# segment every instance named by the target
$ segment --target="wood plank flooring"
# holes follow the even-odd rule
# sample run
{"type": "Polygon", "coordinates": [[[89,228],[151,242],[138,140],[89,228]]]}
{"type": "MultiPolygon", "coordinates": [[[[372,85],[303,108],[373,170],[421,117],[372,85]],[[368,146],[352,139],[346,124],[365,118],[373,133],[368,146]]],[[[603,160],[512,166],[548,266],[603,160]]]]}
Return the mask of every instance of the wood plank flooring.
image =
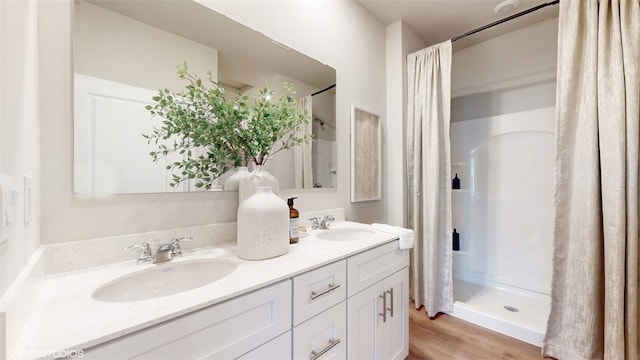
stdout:
{"type": "Polygon", "coordinates": [[[440,314],[434,319],[429,319],[423,308],[416,310],[412,302],[409,306],[410,320],[410,340],[408,360],[475,360],[516,359],[520,360],[543,359],[540,348],[445,314],[440,314]]]}

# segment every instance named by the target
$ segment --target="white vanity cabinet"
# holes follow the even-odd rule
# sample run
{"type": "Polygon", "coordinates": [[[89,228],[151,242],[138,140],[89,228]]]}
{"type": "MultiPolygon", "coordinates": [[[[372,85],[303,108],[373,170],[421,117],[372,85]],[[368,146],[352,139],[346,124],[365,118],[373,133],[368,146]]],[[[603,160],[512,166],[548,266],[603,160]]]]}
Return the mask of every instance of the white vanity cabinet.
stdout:
{"type": "Polygon", "coordinates": [[[85,350],[83,358],[92,359],[238,359],[247,360],[270,359],[278,360],[289,359],[321,360],[338,359],[404,359],[408,354],[408,251],[400,250],[397,241],[392,241],[294,276],[290,278],[214,305],[138,331],[85,350]]]}
{"type": "Polygon", "coordinates": [[[291,357],[291,347],[282,348],[279,344],[288,336],[290,345],[291,311],[291,280],[286,280],[278,283],[154,326],[139,331],[118,339],[84,350],[85,359],[234,359],[262,345],[274,354],[274,359],[285,359],[291,357]],[[266,346],[273,338],[276,346],[266,346]],[[284,339],[277,337],[285,333],[284,339]]]}
{"type": "Polygon", "coordinates": [[[377,359],[386,360],[404,359],[408,354],[408,252],[398,248],[398,242],[395,241],[354,256],[347,259],[348,270],[347,329],[349,334],[347,347],[349,359],[377,359]]]}

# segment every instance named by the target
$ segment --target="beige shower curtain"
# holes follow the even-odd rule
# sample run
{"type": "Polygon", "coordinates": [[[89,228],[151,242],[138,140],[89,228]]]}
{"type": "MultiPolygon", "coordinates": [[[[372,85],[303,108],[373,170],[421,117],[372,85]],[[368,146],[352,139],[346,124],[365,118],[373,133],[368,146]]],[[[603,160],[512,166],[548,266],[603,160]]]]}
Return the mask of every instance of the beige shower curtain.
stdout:
{"type": "Polygon", "coordinates": [[[640,8],[638,0],[562,0],[560,4],[557,103],[555,230],[554,267],[551,308],[543,350],[543,354],[561,359],[638,359],[638,219],[639,122],[640,118],[639,96],[640,8]]]}
{"type": "MultiPolygon", "coordinates": [[[[308,141],[307,143],[299,145],[293,148],[294,168],[294,185],[296,189],[305,188],[313,188],[312,150],[313,141],[308,141]]],[[[309,95],[298,100],[298,103],[300,111],[307,114],[307,123],[303,125],[300,131],[300,135],[312,133],[312,97],[309,95]]]]}
{"type": "Polygon", "coordinates": [[[411,297],[415,302],[416,309],[424,305],[429,316],[433,317],[439,312],[451,312],[453,307],[452,290],[452,249],[450,142],[449,134],[450,112],[451,43],[447,41],[408,55],[407,59],[408,99],[407,139],[408,223],[415,233],[416,242],[411,255],[411,297]]]}

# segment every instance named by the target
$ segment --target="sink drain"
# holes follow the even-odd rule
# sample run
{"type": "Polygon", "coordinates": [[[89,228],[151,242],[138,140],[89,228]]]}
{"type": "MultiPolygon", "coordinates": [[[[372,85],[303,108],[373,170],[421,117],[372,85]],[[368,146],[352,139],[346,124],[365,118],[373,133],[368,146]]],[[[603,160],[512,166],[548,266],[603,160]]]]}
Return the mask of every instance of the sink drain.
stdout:
{"type": "Polygon", "coordinates": [[[503,308],[508,311],[513,312],[519,312],[519,309],[515,307],[507,305],[504,305],[503,308]]]}

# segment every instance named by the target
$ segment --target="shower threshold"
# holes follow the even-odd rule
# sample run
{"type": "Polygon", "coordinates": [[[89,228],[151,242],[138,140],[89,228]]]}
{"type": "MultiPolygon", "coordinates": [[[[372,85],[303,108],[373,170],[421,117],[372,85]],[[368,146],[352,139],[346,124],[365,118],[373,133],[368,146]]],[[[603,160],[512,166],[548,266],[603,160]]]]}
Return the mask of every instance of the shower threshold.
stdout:
{"type": "Polygon", "coordinates": [[[550,310],[550,299],[548,295],[515,290],[510,288],[495,286],[483,286],[457,279],[454,282],[454,311],[450,315],[536,346],[541,346],[544,338],[547,318],[550,310]]]}

